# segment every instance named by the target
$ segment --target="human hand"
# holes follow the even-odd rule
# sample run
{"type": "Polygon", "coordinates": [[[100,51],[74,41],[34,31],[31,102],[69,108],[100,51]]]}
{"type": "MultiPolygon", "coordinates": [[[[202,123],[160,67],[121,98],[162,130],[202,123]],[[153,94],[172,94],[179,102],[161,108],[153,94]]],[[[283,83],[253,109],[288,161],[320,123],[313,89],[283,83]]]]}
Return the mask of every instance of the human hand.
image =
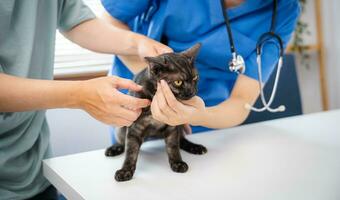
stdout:
{"type": "Polygon", "coordinates": [[[137,45],[137,54],[139,55],[118,55],[119,58],[123,63],[132,73],[136,74],[141,71],[146,67],[147,67],[147,63],[145,59],[143,58],[148,57],[153,57],[165,53],[173,52],[171,48],[158,42],[144,36],[139,35],[135,34],[134,37],[136,41],[137,45]]]}
{"type": "Polygon", "coordinates": [[[141,109],[150,105],[150,101],[146,99],[141,99],[124,94],[118,91],[118,89],[128,89],[134,91],[138,91],[143,88],[130,80],[121,78],[114,76],[110,77],[105,77],[88,80],[84,81],[80,84],[79,95],[80,108],[81,108],[87,112],[92,116],[98,120],[104,123],[109,125],[120,126],[129,126],[138,118],[141,113],[141,109]]]}
{"type": "Polygon", "coordinates": [[[137,44],[138,54],[141,60],[145,61],[144,60],[145,57],[154,57],[160,55],[160,54],[169,53],[173,52],[173,50],[169,47],[159,42],[142,35],[137,35],[136,38],[137,44]]]}
{"type": "Polygon", "coordinates": [[[167,83],[162,79],[161,82],[157,87],[157,91],[151,103],[151,110],[153,118],[157,120],[172,126],[175,126],[183,124],[200,125],[202,117],[205,113],[205,105],[203,101],[200,97],[196,96],[189,100],[183,101],[179,101],[176,99],[167,83]]]}

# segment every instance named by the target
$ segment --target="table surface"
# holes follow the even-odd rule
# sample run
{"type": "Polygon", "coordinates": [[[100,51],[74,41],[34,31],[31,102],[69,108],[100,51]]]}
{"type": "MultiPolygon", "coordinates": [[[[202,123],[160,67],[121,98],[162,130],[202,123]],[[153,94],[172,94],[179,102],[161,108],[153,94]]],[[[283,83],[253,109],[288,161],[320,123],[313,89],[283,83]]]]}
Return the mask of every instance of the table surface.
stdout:
{"type": "Polygon", "coordinates": [[[74,200],[126,200],[139,200],[143,199],[152,200],[204,200],[209,199],[220,200],[257,200],[336,200],[340,199],[340,110],[269,121],[201,134],[190,135],[189,140],[203,144],[208,148],[208,153],[204,155],[192,155],[182,151],[183,160],[189,164],[188,173],[180,174],[172,172],[168,163],[163,140],[146,142],[142,147],[134,177],[131,181],[118,183],[114,179],[114,173],[121,167],[124,156],[110,158],[104,157],[104,150],[95,151],[53,158],[44,161],[43,170],[46,177],[62,193],[69,199],[74,200]]]}

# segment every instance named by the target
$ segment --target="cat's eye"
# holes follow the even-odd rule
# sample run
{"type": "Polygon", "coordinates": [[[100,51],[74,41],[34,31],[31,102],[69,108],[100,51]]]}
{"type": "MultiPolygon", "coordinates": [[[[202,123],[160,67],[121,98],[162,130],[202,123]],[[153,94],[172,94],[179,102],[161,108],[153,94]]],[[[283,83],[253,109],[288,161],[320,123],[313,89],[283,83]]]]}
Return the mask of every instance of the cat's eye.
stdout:
{"type": "Polygon", "coordinates": [[[195,81],[198,80],[198,75],[197,75],[193,77],[194,82],[195,81]]]}
{"type": "Polygon", "coordinates": [[[177,80],[173,82],[175,83],[174,84],[177,86],[181,86],[183,82],[181,80],[177,80]]]}

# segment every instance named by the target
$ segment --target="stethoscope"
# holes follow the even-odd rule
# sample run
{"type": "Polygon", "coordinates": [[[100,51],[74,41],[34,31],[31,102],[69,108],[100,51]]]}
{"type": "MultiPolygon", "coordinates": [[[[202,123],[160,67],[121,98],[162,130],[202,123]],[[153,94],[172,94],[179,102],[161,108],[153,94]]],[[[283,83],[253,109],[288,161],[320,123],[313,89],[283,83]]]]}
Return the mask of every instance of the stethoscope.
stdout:
{"type": "MultiPolygon", "coordinates": [[[[260,95],[263,106],[259,108],[254,107],[249,104],[245,104],[245,108],[257,112],[262,112],[266,110],[270,112],[281,112],[285,111],[285,106],[281,105],[276,108],[271,108],[271,105],[274,99],[276,92],[283,61],[283,55],[284,51],[283,44],[281,37],[274,32],[275,28],[275,24],[277,11],[277,0],[274,0],[273,7],[270,31],[265,33],[261,35],[257,42],[256,47],[257,61],[260,92],[260,95]],[[264,44],[270,40],[276,40],[279,45],[279,59],[277,65],[277,70],[272,92],[268,102],[266,101],[263,90],[264,86],[262,80],[262,68],[261,55],[264,44]]],[[[224,3],[224,0],[220,0],[223,14],[225,21],[229,38],[230,50],[232,54],[232,58],[229,64],[229,70],[236,73],[241,74],[245,73],[246,68],[244,60],[242,56],[236,52],[235,45],[234,47],[234,42],[231,29],[226,7],[224,3]]]]}

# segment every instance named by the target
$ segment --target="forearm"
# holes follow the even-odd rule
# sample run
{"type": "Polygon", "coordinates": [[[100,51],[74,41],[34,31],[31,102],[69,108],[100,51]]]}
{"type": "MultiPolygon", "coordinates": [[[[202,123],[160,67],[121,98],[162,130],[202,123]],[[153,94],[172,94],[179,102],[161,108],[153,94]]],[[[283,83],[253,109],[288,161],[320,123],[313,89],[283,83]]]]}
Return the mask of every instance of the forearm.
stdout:
{"type": "MultiPolygon", "coordinates": [[[[135,74],[137,73],[146,67],[148,65],[142,60],[141,60],[139,56],[127,55],[118,55],[119,59],[124,63],[124,65],[128,67],[130,71],[134,73],[135,74]]],[[[126,24],[122,22],[117,19],[113,18],[111,15],[106,12],[103,13],[102,19],[112,26],[116,28],[119,28],[125,30],[130,31],[130,29],[126,24]]]]}
{"type": "Polygon", "coordinates": [[[243,75],[239,75],[229,98],[223,102],[218,105],[212,107],[208,107],[201,116],[200,123],[201,126],[205,126],[211,128],[226,128],[236,126],[244,122],[251,110],[245,108],[245,105],[248,104],[253,105],[258,97],[260,92],[259,88],[258,81],[243,75]]]}
{"type": "Polygon", "coordinates": [[[81,46],[85,48],[96,52],[103,53],[111,54],[128,55],[138,55],[137,43],[135,42],[140,38],[145,36],[136,34],[130,31],[125,30],[110,25],[102,20],[96,18],[82,23],[78,25],[69,31],[63,33],[68,39],[81,46]]]}
{"type": "Polygon", "coordinates": [[[0,112],[15,112],[46,109],[53,108],[74,108],[78,106],[77,97],[76,93],[79,82],[73,81],[59,81],[41,80],[29,79],[21,78],[0,73],[0,112]]]}
{"type": "Polygon", "coordinates": [[[204,126],[210,128],[216,129],[233,127],[238,125],[242,123],[246,119],[249,114],[249,110],[245,108],[245,104],[248,103],[241,98],[231,98],[216,106],[210,107],[207,108],[204,115],[202,115],[201,124],[199,125],[204,126]]]}

